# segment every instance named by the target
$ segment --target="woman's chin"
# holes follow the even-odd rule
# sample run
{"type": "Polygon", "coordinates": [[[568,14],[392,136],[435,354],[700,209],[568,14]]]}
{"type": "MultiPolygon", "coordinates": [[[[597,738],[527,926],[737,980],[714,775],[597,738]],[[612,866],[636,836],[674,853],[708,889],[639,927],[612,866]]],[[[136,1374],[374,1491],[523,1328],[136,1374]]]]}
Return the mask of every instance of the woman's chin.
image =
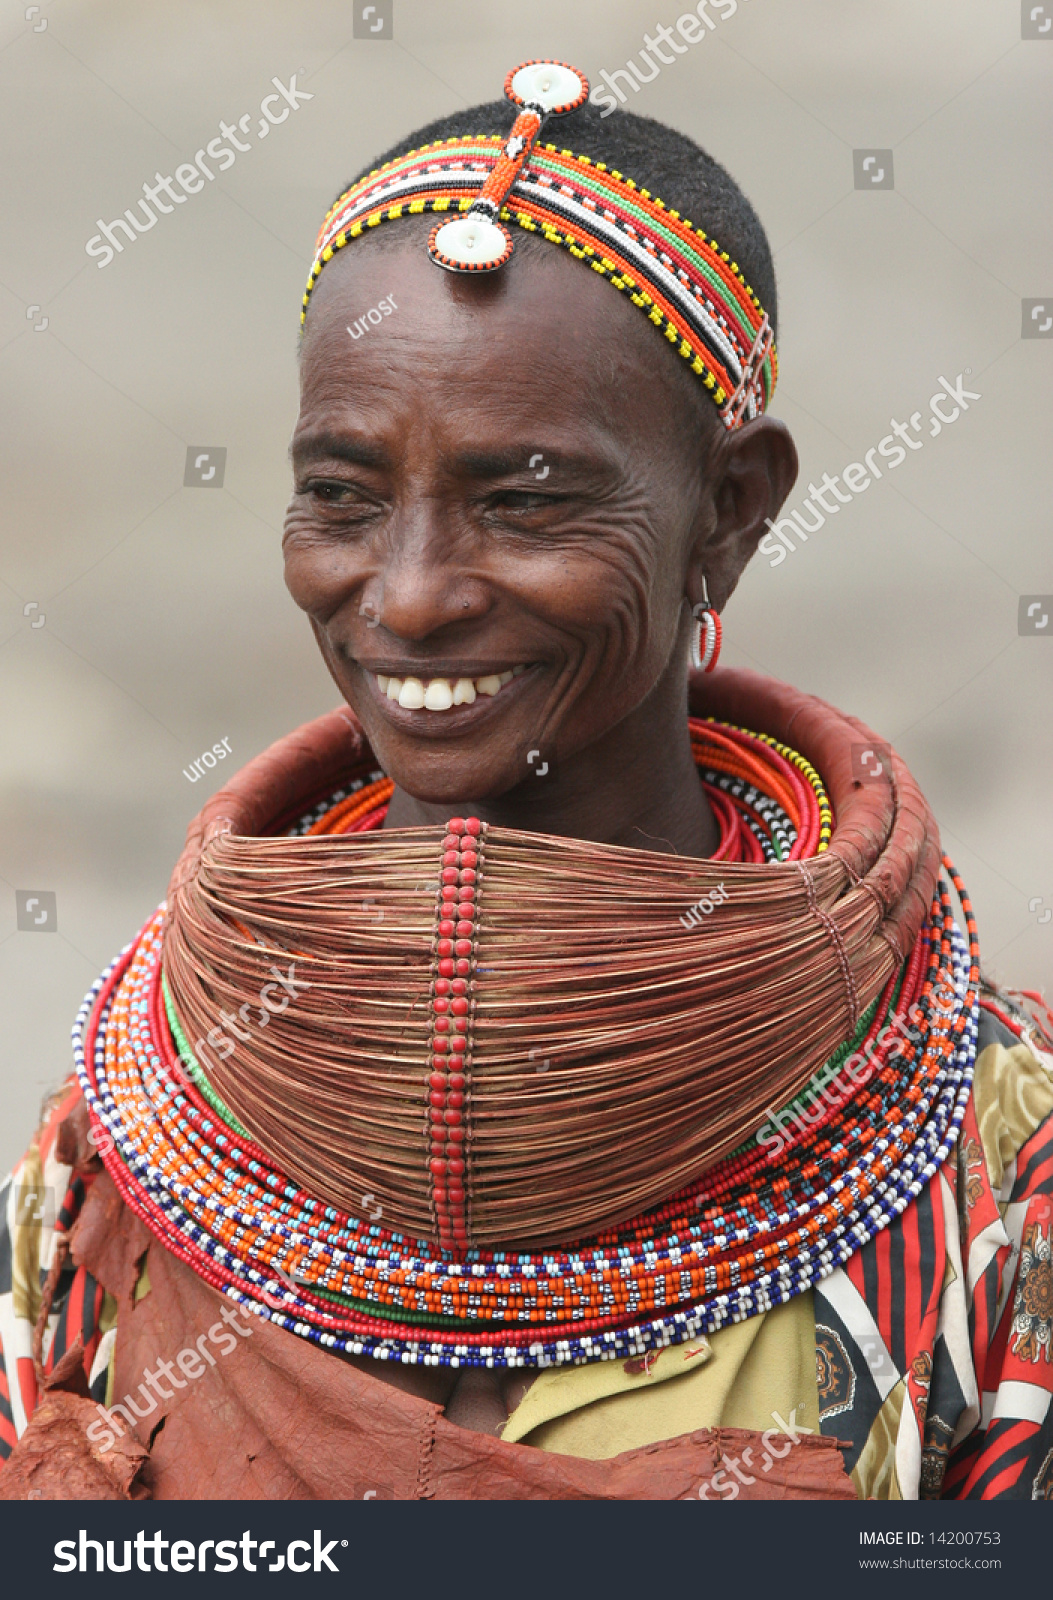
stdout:
{"type": "Polygon", "coordinates": [[[381,769],[395,782],[397,788],[420,802],[441,805],[465,803],[469,797],[480,802],[499,798],[533,775],[540,756],[537,738],[527,738],[522,729],[535,718],[523,715],[522,700],[530,685],[521,680],[502,688],[500,694],[469,704],[436,709],[414,704],[402,705],[374,692],[344,694],[362,726],[381,769]]]}
{"type": "Polygon", "coordinates": [[[441,762],[409,760],[382,764],[386,773],[395,782],[397,790],[421,804],[452,808],[452,813],[472,804],[480,805],[497,799],[514,787],[519,780],[515,773],[506,782],[492,762],[457,761],[446,764],[441,762]]]}

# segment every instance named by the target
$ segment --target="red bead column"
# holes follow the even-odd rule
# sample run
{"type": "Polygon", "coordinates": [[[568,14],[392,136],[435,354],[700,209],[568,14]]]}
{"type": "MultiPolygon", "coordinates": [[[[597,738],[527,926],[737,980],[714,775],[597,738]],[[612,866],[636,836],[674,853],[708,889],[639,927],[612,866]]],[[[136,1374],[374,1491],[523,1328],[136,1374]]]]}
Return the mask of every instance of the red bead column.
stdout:
{"type": "Polygon", "coordinates": [[[431,1001],[431,1034],[427,1088],[430,1190],[437,1235],[443,1249],[462,1251],[470,1244],[470,1220],[468,1200],[468,1109],[471,1073],[471,1030],[474,1002],[472,993],[477,927],[477,887],[481,878],[483,824],[476,818],[451,818],[443,841],[431,1001]]]}

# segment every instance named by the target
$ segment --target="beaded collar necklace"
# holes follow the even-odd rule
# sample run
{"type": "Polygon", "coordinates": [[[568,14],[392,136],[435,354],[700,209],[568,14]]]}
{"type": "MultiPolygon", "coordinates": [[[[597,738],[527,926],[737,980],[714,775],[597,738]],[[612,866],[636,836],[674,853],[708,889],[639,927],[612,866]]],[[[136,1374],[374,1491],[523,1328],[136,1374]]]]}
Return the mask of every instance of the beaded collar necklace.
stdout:
{"type": "MultiPolygon", "coordinates": [[[[437,1244],[389,1227],[368,1202],[358,1217],[339,1210],[288,1177],[241,1128],[194,1057],[162,979],[163,907],[87,995],[73,1032],[78,1072],[108,1170],[122,1196],[166,1246],[215,1287],[250,1310],[323,1347],[403,1362],[458,1366],[535,1367],[639,1355],[768,1309],[820,1281],[904,1210],[944,1162],[957,1136],[971,1084],[976,1045],[978,954],[972,911],[956,872],[943,858],[965,912],[968,946],[953,917],[949,889],[940,884],[920,932],[842,1049],[863,1048],[875,1071],[836,1113],[828,1107],[780,1159],[776,1176],[759,1143],[749,1140],[656,1207],[558,1248],[506,1250],[466,1247],[456,1228],[458,1141],[445,1141],[438,1210],[448,1223],[437,1244]],[[886,1021],[909,1012],[915,1022],[904,1043],[888,1045],[886,1021]]],[[[828,846],[832,821],[822,786],[808,763],[747,734],[709,724],[694,729],[707,785],[728,804],[721,818],[723,861],[757,849],[767,861],[828,846]],[[785,767],[798,773],[802,787],[769,792],[785,767]],[[780,756],[764,775],[758,745],[780,756]]],[[[287,837],[318,838],[328,832],[375,829],[387,803],[382,778],[362,777],[357,788],[296,819],[287,837]]],[[[456,818],[443,841],[462,863],[486,833],[474,819],[456,818]]],[[[440,1053],[443,1129],[456,1090],[448,1051],[440,1053]]],[[[455,999],[456,972],[446,981],[455,999]]]]}

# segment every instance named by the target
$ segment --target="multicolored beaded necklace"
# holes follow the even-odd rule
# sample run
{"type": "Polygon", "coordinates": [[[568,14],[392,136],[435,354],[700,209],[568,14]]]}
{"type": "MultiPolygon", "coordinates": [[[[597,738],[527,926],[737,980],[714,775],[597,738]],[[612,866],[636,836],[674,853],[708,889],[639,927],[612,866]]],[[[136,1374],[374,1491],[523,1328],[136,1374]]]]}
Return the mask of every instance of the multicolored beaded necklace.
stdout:
{"type": "MultiPolygon", "coordinates": [[[[775,1171],[752,1139],[652,1211],[572,1245],[530,1252],[463,1248],[458,1237],[458,1144],[449,1138],[456,1060],[441,1075],[443,1138],[439,1245],[413,1238],[327,1205],[289,1181],[236,1123],[190,1051],[161,975],[163,906],[87,995],[73,1030],[78,1074],[95,1126],[111,1138],[104,1162],[121,1195],[169,1249],[206,1281],[253,1312],[325,1348],[414,1364],[537,1368],[642,1354],[768,1310],[823,1279],[904,1210],[946,1160],[957,1136],[971,1084],[977,1034],[978,947],[970,905],[955,870],[943,857],[965,915],[968,944],[954,919],[949,888],[941,884],[914,948],[833,1060],[861,1050],[874,1070],[836,1109],[829,1105],[788,1148],[775,1171]],[[886,1041],[888,1019],[910,1015],[916,1022],[901,1040],[886,1041]]],[[[834,820],[819,777],[804,759],[783,744],[721,724],[696,722],[691,729],[695,760],[721,826],[720,860],[776,861],[818,854],[829,842],[834,820]]],[[[391,783],[380,774],[334,796],[288,830],[299,836],[378,829],[385,816],[391,783]]],[[[475,819],[454,818],[444,842],[463,864],[484,831],[475,819]]],[[[455,1002],[457,981],[454,940],[436,965],[455,1002]]]]}

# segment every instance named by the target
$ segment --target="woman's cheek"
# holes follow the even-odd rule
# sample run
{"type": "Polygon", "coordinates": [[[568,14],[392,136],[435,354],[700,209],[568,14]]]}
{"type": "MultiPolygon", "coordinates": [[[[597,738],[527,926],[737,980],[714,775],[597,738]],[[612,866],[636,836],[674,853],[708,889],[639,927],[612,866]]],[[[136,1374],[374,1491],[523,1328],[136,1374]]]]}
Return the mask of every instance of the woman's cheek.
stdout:
{"type": "Polygon", "coordinates": [[[334,548],[331,540],[305,513],[290,513],[286,520],[283,542],[284,580],[289,593],[300,608],[312,616],[331,616],[359,580],[352,568],[347,551],[334,548]]]}
{"type": "Polygon", "coordinates": [[[283,549],[285,585],[294,601],[302,610],[310,612],[317,603],[319,596],[316,569],[316,564],[307,551],[299,547],[287,534],[283,549]]]}

